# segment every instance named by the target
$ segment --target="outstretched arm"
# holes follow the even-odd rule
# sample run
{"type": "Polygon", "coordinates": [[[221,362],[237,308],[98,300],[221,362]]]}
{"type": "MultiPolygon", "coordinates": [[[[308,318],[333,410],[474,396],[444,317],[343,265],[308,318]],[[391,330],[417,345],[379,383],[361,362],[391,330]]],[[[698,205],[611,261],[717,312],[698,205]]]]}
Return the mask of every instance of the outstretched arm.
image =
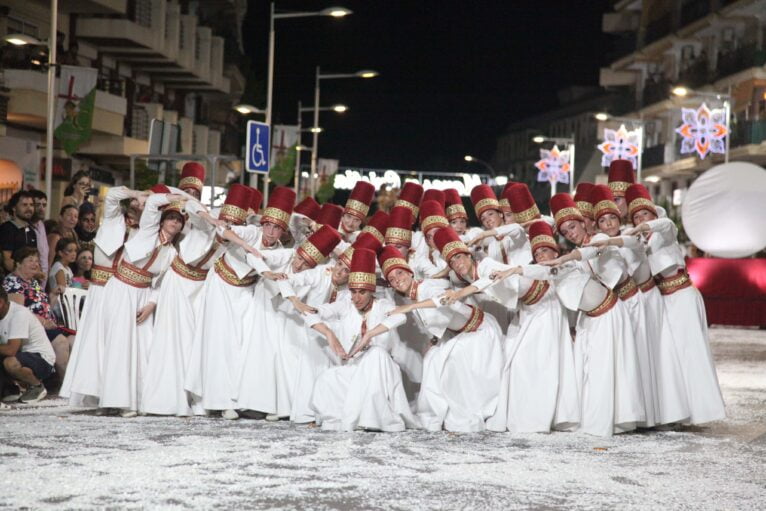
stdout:
{"type": "Polygon", "coordinates": [[[328,342],[330,347],[337,356],[342,360],[348,358],[348,356],[341,344],[334,333],[326,324],[322,323],[316,323],[310,328],[312,328],[320,333],[326,338],[328,342]]]}

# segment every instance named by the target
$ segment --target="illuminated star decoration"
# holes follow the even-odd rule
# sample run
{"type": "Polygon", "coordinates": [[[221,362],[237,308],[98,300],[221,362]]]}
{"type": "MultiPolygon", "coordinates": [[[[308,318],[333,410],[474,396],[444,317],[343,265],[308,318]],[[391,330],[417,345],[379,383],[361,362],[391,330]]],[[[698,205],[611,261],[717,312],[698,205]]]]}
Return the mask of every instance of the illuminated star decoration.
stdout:
{"type": "Polygon", "coordinates": [[[561,152],[555,144],[551,150],[541,149],[540,152],[541,159],[534,166],[539,169],[537,180],[540,182],[548,181],[552,183],[560,182],[563,183],[569,183],[571,166],[570,163],[570,152],[567,150],[561,152]]]}
{"type": "Polygon", "coordinates": [[[675,130],[683,139],[680,152],[684,154],[696,152],[702,160],[710,153],[725,154],[725,137],[730,133],[725,121],[725,109],[716,109],[710,110],[704,102],[697,110],[682,108],[682,118],[683,124],[675,130]]]}
{"type": "Polygon", "coordinates": [[[639,142],[639,130],[629,131],[622,124],[618,130],[604,129],[604,142],[596,147],[603,153],[601,163],[603,167],[608,167],[612,161],[618,159],[628,160],[632,163],[634,170],[637,166],[637,158],[639,150],[638,146],[639,142]]]}

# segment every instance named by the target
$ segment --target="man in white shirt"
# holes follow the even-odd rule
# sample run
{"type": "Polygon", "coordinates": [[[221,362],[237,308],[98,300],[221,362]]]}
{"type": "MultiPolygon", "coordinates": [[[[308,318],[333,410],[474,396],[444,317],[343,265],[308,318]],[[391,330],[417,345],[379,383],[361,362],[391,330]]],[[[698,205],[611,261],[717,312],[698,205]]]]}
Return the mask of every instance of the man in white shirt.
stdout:
{"type": "Polygon", "coordinates": [[[47,392],[41,381],[54,373],[55,353],[41,324],[28,309],[14,302],[10,302],[6,292],[0,288],[0,359],[2,363],[0,370],[0,388],[14,381],[26,384],[27,389],[19,398],[24,403],[38,402],[47,396],[47,392]]]}

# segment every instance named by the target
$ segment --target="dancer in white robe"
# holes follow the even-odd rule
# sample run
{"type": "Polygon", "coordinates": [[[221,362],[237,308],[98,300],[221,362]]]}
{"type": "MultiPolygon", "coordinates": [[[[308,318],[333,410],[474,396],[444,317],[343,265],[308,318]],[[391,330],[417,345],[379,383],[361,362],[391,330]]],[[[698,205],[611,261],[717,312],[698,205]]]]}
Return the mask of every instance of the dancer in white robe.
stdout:
{"type": "Polygon", "coordinates": [[[138,221],[146,199],[152,193],[136,191],[121,186],[110,188],[104,202],[104,215],[99,229],[94,239],[93,264],[91,272],[91,283],[79,323],[79,328],[59,395],[68,399],[71,406],[96,406],[103,375],[103,357],[105,339],[101,317],[105,285],[114,274],[121,257],[124,243],[137,232],[138,221]]]}
{"type": "Polygon", "coordinates": [[[316,414],[316,423],[329,430],[352,431],[359,428],[383,431],[401,431],[419,426],[419,421],[410,409],[402,384],[401,371],[390,355],[391,346],[399,341],[396,329],[406,320],[403,314],[386,315],[396,307],[392,301],[375,298],[375,253],[367,249],[359,248],[354,250],[348,286],[352,292],[341,300],[318,307],[318,313],[307,317],[313,328],[326,337],[331,348],[344,362],[321,373],[315,383],[310,403],[316,414]],[[335,320],[335,330],[329,329],[326,320],[335,320]]]}
{"type": "Polygon", "coordinates": [[[345,206],[340,225],[339,231],[345,242],[349,243],[353,243],[361,231],[361,227],[367,216],[375,193],[375,187],[368,182],[362,181],[358,181],[351,192],[345,206]]]}

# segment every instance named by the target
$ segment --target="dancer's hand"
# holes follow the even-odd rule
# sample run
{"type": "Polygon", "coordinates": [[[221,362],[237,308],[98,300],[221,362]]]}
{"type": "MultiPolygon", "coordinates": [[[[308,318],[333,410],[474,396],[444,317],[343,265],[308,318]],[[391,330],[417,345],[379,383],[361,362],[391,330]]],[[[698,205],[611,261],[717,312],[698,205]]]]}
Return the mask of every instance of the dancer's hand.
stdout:
{"type": "Polygon", "coordinates": [[[342,360],[349,358],[346,352],[334,333],[330,333],[327,337],[328,342],[330,347],[335,354],[342,360]]]}
{"type": "Polygon", "coordinates": [[[469,241],[468,246],[472,247],[483,241],[485,239],[489,237],[497,235],[496,230],[492,229],[491,230],[487,230],[476,236],[476,237],[469,241]]]}
{"type": "Polygon", "coordinates": [[[274,281],[281,280],[286,280],[288,276],[284,273],[267,271],[262,273],[262,277],[266,279],[274,281]]]}
{"type": "Polygon", "coordinates": [[[156,304],[153,302],[149,302],[143,307],[138,310],[136,316],[136,323],[140,325],[145,321],[152,315],[156,308],[156,304]]]}

